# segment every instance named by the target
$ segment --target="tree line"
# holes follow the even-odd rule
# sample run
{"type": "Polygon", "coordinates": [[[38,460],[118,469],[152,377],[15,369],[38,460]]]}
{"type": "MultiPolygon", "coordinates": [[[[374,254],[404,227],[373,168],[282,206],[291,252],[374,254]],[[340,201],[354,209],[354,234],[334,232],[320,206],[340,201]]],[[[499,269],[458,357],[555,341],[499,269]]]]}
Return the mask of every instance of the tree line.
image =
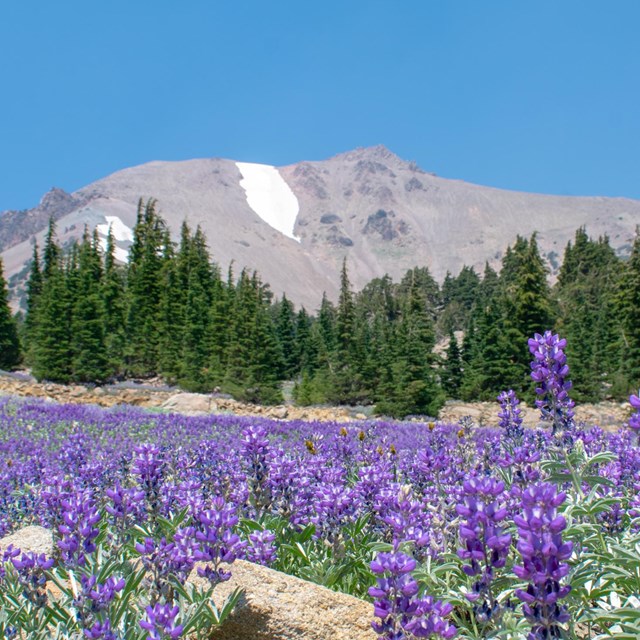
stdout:
{"type": "Polygon", "coordinates": [[[413,414],[435,415],[445,399],[492,400],[502,390],[512,388],[526,397],[530,386],[527,338],[551,327],[568,339],[567,351],[575,387],[574,398],[583,402],[622,397],[640,381],[640,239],[636,239],[629,260],[619,259],[606,238],[591,239],[582,227],[566,248],[556,284],[551,288],[535,235],[519,238],[505,251],[499,274],[487,264],[482,275],[469,266],[437,283],[426,267],[411,268],[397,284],[388,275],[371,281],[359,292],[353,292],[345,260],[340,275],[340,294],[335,304],[324,295],[314,316],[284,297],[277,299],[256,272],[222,273],[209,254],[203,232],[183,224],[179,243],[174,243],[154,201],[140,202],[127,265],[116,263],[114,239],[110,231],[103,251],[98,233],[86,230],[81,240],[63,251],[56,240],[54,224],[51,220],[41,255],[35,243],[24,316],[12,317],[0,263],[0,368],[9,369],[25,363],[38,379],[58,382],[101,383],[111,379],[159,375],[187,390],[208,392],[217,388],[245,401],[271,403],[282,401],[281,381],[294,380],[294,398],[298,404],[375,404],[377,412],[400,417],[413,414]]]}

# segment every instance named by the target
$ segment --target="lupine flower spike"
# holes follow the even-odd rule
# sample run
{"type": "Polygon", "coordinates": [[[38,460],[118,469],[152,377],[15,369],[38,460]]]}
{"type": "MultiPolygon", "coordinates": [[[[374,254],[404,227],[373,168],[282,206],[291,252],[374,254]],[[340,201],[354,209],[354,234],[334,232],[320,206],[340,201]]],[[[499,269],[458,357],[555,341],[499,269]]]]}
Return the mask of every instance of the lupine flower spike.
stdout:
{"type": "Polygon", "coordinates": [[[528,340],[529,349],[534,358],[531,364],[531,378],[537,383],[536,394],[541,397],[536,401],[536,405],[541,411],[542,419],[551,422],[554,435],[559,430],[567,429],[573,425],[573,411],[574,403],[569,397],[568,392],[573,385],[567,378],[569,371],[564,350],[567,344],[566,339],[562,339],[556,334],[547,331],[542,335],[535,333],[534,338],[528,340]]]}
{"type": "Polygon", "coordinates": [[[517,546],[518,551],[522,557],[522,565],[514,567],[513,571],[520,578],[529,582],[527,589],[516,589],[516,595],[523,603],[523,610],[526,618],[532,626],[528,640],[542,640],[565,637],[561,625],[570,619],[566,606],[561,604],[560,600],[566,597],[572,587],[561,583],[569,571],[569,566],[566,562],[572,554],[573,542],[563,542],[561,533],[566,527],[566,519],[557,513],[557,508],[565,501],[566,493],[557,493],[555,486],[549,483],[542,483],[525,489],[522,495],[523,514],[514,516],[514,521],[518,528],[519,540],[517,546]]]}

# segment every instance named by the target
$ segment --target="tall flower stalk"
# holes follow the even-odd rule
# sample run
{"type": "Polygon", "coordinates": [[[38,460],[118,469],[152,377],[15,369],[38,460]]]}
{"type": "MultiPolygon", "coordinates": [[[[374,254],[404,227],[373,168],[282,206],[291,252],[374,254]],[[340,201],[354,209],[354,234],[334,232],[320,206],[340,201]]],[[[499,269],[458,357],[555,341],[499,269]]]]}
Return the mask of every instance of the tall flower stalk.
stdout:
{"type": "Polygon", "coordinates": [[[418,597],[419,586],[411,574],[416,567],[416,560],[400,551],[393,553],[380,553],[370,566],[377,579],[377,584],[369,589],[369,593],[374,599],[374,615],[381,621],[372,623],[373,630],[379,634],[379,640],[410,640],[414,638],[427,638],[449,640],[457,634],[457,629],[445,619],[454,610],[450,604],[435,600],[430,596],[418,597]]]}
{"type": "Polygon", "coordinates": [[[535,392],[539,397],[535,404],[541,411],[542,420],[551,422],[554,435],[558,430],[563,430],[572,426],[574,414],[573,409],[575,404],[569,397],[568,393],[572,386],[571,381],[567,380],[569,368],[564,350],[568,341],[547,330],[543,335],[536,333],[533,338],[528,340],[529,350],[533,357],[531,364],[531,376],[537,385],[535,392]]]}
{"type": "Polygon", "coordinates": [[[500,419],[499,426],[504,429],[508,442],[521,443],[524,435],[524,431],[522,425],[521,409],[519,407],[520,401],[517,397],[515,391],[511,390],[502,392],[498,395],[497,399],[500,404],[500,409],[498,416],[500,419]]]}
{"type": "Polygon", "coordinates": [[[573,543],[562,541],[562,532],[567,526],[565,518],[557,513],[557,507],[563,503],[566,497],[564,492],[558,493],[555,486],[549,483],[540,483],[525,490],[522,495],[522,514],[514,516],[514,521],[518,529],[519,538],[517,549],[522,558],[522,565],[515,566],[513,570],[518,577],[529,582],[526,589],[516,589],[516,595],[523,603],[523,612],[532,629],[527,640],[544,640],[567,637],[561,625],[568,622],[570,618],[567,607],[559,602],[571,591],[571,586],[561,583],[570,570],[566,561],[572,555],[573,543]]]}
{"type": "Polygon", "coordinates": [[[479,623],[486,624],[500,618],[501,610],[492,588],[496,570],[505,566],[511,543],[511,536],[505,532],[502,523],[508,514],[503,500],[505,489],[504,483],[493,478],[472,478],[464,482],[464,497],[462,503],[455,508],[462,519],[460,526],[460,538],[464,547],[458,550],[458,555],[468,563],[462,569],[467,575],[476,579],[467,597],[474,605],[474,613],[479,623]]]}

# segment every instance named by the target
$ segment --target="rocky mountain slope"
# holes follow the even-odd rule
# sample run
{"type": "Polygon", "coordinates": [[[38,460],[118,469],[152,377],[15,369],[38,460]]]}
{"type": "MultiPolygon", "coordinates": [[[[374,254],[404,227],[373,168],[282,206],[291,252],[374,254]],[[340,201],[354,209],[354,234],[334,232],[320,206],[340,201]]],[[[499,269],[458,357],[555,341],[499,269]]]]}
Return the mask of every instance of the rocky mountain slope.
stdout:
{"type": "Polygon", "coordinates": [[[373,277],[389,274],[397,279],[410,267],[427,265],[440,281],[448,271],[456,274],[464,263],[482,269],[486,260],[497,266],[505,248],[519,235],[539,234],[539,243],[552,271],[558,267],[565,246],[582,224],[592,236],[608,234],[614,247],[622,254],[629,252],[636,224],[640,224],[640,201],[620,198],[550,196],[501,190],[438,177],[378,146],[346,152],[324,161],[303,162],[278,168],[214,158],[176,162],[153,162],[117,172],[69,195],[56,188],[44,196],[39,206],[21,212],[7,211],[0,214],[0,251],[16,297],[20,296],[35,237],[41,246],[49,216],[57,220],[59,239],[65,244],[80,236],[85,224],[98,228],[104,238],[111,224],[123,259],[127,258],[138,198],[157,198],[160,213],[177,237],[182,220],[203,227],[213,258],[225,271],[232,262],[236,271],[245,266],[256,269],[278,295],[284,292],[293,300],[313,311],[318,307],[323,291],[336,300],[339,268],[346,255],[354,288],[360,288],[373,277]]]}

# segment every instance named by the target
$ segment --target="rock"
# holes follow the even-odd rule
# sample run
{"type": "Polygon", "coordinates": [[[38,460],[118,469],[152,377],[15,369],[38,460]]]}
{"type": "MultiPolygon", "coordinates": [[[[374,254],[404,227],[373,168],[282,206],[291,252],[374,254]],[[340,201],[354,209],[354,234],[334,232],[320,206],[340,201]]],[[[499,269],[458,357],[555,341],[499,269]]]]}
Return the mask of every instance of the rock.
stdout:
{"type": "Polygon", "coordinates": [[[363,413],[358,413],[354,416],[356,420],[362,421],[367,420],[367,416],[363,413]]]}
{"type": "Polygon", "coordinates": [[[188,393],[178,393],[169,397],[166,401],[161,404],[162,408],[168,411],[193,416],[209,414],[212,410],[213,402],[211,396],[202,394],[188,393]]]}
{"type": "Polygon", "coordinates": [[[272,410],[271,414],[274,418],[279,419],[285,419],[288,417],[289,413],[287,407],[276,407],[276,408],[272,410]]]}
{"type": "MultiPolygon", "coordinates": [[[[250,562],[238,560],[231,565],[232,579],[215,587],[214,598],[216,605],[220,606],[229,594],[238,588],[244,591],[234,611],[227,621],[210,636],[210,640],[373,640],[377,637],[370,626],[373,616],[373,605],[358,599],[250,562]]],[[[25,552],[30,551],[51,555],[53,550],[53,539],[50,530],[37,526],[27,526],[10,535],[0,539],[0,550],[4,550],[11,544],[25,552]]],[[[208,582],[198,576],[195,569],[188,580],[198,586],[207,588],[208,582]]]]}
{"type": "Polygon", "coordinates": [[[81,385],[75,385],[77,386],[72,386],[68,391],[69,395],[72,397],[79,397],[87,393],[87,388],[81,385]]]}
{"type": "Polygon", "coordinates": [[[5,550],[10,544],[16,548],[20,548],[23,552],[34,552],[38,554],[44,553],[49,557],[53,551],[53,537],[51,531],[43,527],[32,525],[23,528],[1,539],[0,540],[0,550],[5,550]]]}
{"type": "Polygon", "coordinates": [[[103,387],[96,387],[93,391],[93,395],[96,396],[101,397],[99,396],[104,396],[106,392],[103,387]]]}
{"type": "Polygon", "coordinates": [[[130,404],[134,406],[148,406],[150,399],[149,395],[145,394],[137,394],[130,399],[130,404]]]}
{"type": "MultiPolygon", "coordinates": [[[[217,586],[213,596],[218,606],[236,587],[245,591],[231,616],[210,636],[210,640],[373,640],[378,636],[372,631],[373,608],[371,604],[354,597],[332,591],[324,587],[245,561],[238,560],[231,565],[232,579],[217,586]]],[[[189,579],[196,584],[205,584],[195,571],[189,579]]]]}

